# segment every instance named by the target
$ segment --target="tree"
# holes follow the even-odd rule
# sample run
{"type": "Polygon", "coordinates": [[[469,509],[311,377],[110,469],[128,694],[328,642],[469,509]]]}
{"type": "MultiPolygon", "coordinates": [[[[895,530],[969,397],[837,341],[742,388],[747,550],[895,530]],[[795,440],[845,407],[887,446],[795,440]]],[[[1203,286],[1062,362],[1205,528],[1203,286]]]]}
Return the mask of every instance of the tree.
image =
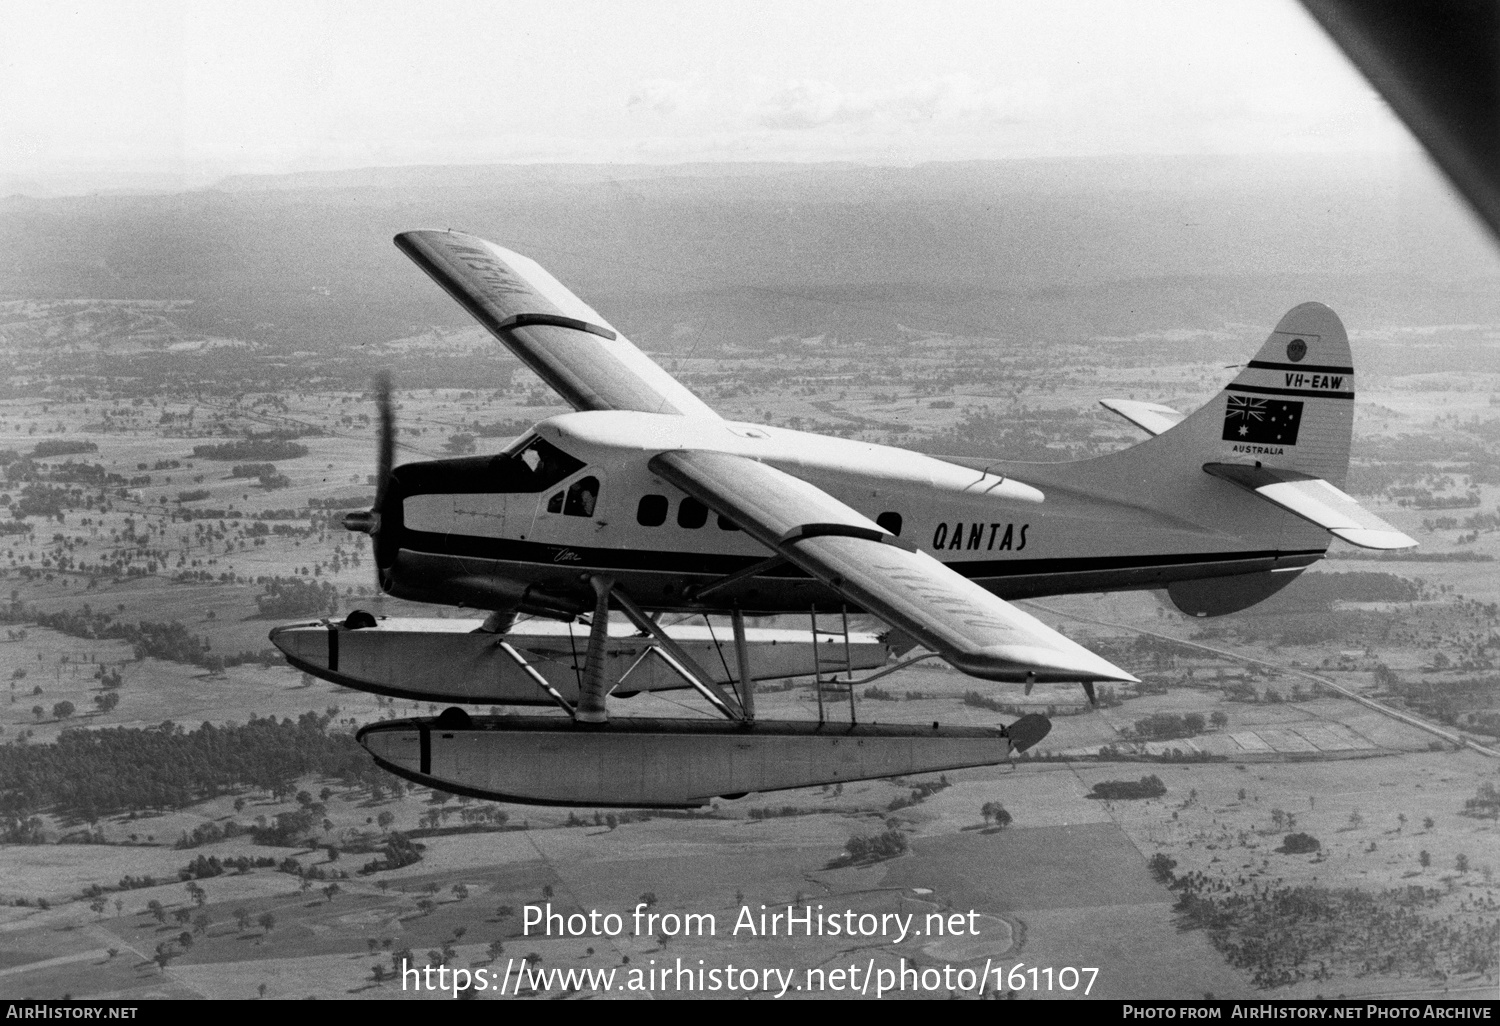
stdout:
{"type": "Polygon", "coordinates": [[[52,711],[54,718],[61,720],[71,717],[76,710],[75,706],[70,701],[64,700],[54,704],[52,711]]]}
{"type": "Polygon", "coordinates": [[[1216,710],[1209,717],[1210,722],[1215,729],[1224,729],[1229,724],[1229,718],[1225,712],[1216,710]]]}
{"type": "Polygon", "coordinates": [[[250,927],[253,918],[251,913],[247,908],[239,907],[232,912],[237,924],[241,930],[246,930],[250,927]]]}
{"type": "Polygon", "coordinates": [[[39,721],[45,715],[46,709],[41,705],[35,705],[31,710],[35,718],[39,721]]]}
{"type": "Polygon", "coordinates": [[[1318,851],[1320,847],[1320,843],[1317,839],[1306,833],[1290,833],[1284,838],[1282,850],[1289,854],[1303,854],[1318,851]]]}
{"type": "Polygon", "coordinates": [[[1467,873],[1470,867],[1467,855],[1460,853],[1455,860],[1455,868],[1458,873],[1467,873]]]}
{"type": "Polygon", "coordinates": [[[996,825],[1002,829],[1007,828],[1013,821],[1013,816],[1002,806],[997,803],[995,814],[996,825]]]}
{"type": "Polygon", "coordinates": [[[341,888],[335,881],[324,886],[322,890],[328,902],[331,902],[336,895],[340,892],[341,888]]]}
{"type": "Polygon", "coordinates": [[[275,916],[269,911],[261,914],[256,920],[257,924],[261,926],[267,936],[273,930],[276,923],[275,916]]]}
{"type": "Polygon", "coordinates": [[[1429,831],[1433,829],[1435,825],[1435,820],[1430,816],[1423,818],[1423,829],[1429,831]]]}
{"type": "Polygon", "coordinates": [[[451,435],[444,446],[445,451],[453,455],[462,455],[473,453],[476,448],[475,436],[464,431],[451,435]]]}
{"type": "Polygon", "coordinates": [[[1177,862],[1163,853],[1158,852],[1148,861],[1148,867],[1157,881],[1163,884],[1170,884],[1173,880],[1177,862]]]}
{"type": "Polygon", "coordinates": [[[1425,869],[1430,867],[1431,863],[1431,853],[1424,849],[1420,851],[1418,857],[1420,866],[1425,869]]]}
{"type": "Polygon", "coordinates": [[[394,814],[388,810],[379,813],[377,817],[377,823],[383,831],[387,831],[393,823],[395,818],[394,814]]]}

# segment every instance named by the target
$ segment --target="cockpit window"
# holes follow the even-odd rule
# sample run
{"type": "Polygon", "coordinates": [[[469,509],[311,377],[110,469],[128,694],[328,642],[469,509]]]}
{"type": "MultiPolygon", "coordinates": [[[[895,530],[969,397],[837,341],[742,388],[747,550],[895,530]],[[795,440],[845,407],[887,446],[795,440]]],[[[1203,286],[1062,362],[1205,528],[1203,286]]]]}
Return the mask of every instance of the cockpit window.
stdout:
{"type": "Polygon", "coordinates": [[[599,480],[592,475],[578,480],[568,490],[563,512],[566,516],[591,517],[594,512],[599,492],[599,480]]]}
{"type": "Polygon", "coordinates": [[[491,465],[498,479],[495,483],[499,490],[511,492],[542,492],[582,468],[585,464],[543,439],[533,435],[519,443],[508,452],[496,457],[491,465]]]}

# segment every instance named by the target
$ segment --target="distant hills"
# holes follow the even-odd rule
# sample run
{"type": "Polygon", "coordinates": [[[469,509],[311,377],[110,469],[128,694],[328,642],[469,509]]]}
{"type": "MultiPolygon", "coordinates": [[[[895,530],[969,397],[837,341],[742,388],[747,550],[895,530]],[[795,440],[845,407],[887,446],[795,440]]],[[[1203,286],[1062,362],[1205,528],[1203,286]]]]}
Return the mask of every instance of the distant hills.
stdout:
{"type": "Polygon", "coordinates": [[[1500,258],[1433,172],[1414,161],[1297,156],[1031,160],[875,167],[848,164],[550,165],[390,168],[226,179],[210,189],[165,195],[0,199],[0,298],[191,299],[181,323],[193,331],[254,340],[278,351],[336,351],[466,323],[466,316],[394,249],[389,238],[404,228],[449,226],[469,230],[532,255],[647,348],[710,351],[715,344],[748,345],[782,333],[896,339],[899,325],[1034,344],[1189,329],[1248,329],[1253,343],[1291,305],[1312,297],[1331,303],[1352,328],[1500,322],[1500,258]]]}

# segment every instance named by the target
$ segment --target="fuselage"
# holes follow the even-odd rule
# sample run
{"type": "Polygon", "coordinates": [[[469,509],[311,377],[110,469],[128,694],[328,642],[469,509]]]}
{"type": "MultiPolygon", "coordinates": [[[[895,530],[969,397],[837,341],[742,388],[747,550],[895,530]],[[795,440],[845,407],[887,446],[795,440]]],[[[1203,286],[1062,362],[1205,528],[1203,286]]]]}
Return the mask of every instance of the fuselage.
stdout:
{"type": "Polygon", "coordinates": [[[698,603],[694,592],[768,558],[766,548],[725,519],[660,479],[647,465],[651,456],[666,449],[712,449],[752,456],[813,484],[1002,598],[1162,587],[1173,581],[1305,567],[1327,550],[1326,532],[1260,504],[1246,504],[1235,488],[1200,472],[1143,474],[1139,461],[1105,458],[1058,464],[936,459],[908,450],[754,424],[623,412],[569,413],[543,422],[499,455],[408,464],[396,469],[381,514],[376,553],[386,591],[409,599],[482,608],[513,608],[524,595],[532,606],[587,600],[586,575],[608,573],[646,609],[739,609],[756,614],[838,608],[846,601],[822,583],[789,565],[771,567],[698,603]]]}

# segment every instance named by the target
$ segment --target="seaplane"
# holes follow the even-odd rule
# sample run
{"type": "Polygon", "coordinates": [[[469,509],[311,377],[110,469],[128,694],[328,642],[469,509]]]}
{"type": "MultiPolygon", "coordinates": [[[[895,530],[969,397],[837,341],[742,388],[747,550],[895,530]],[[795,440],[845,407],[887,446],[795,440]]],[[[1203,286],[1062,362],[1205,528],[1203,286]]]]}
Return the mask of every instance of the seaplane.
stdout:
{"type": "Polygon", "coordinates": [[[418,783],[456,793],[528,804],[686,808],[757,792],[1002,763],[1044,738],[1051,723],[1035,713],[999,727],[859,722],[854,695],[861,685],[927,657],[994,684],[1080,683],[1092,702],[1095,684],[1138,679],[1012,604],[1013,600],[1072,593],[1161,588],[1183,614],[1209,617],[1248,608],[1286,586],[1339,540],[1377,550],[1417,544],[1343,492],[1352,432],[1355,371],[1341,320],[1318,302],[1294,306],[1230,383],[1193,414],[1134,400],[1100,400],[1149,436],[1118,452],[1062,464],[950,457],[723,418],[531,258],[455,230],[397,234],[396,246],[575,409],[543,421],[497,454],[394,464],[395,422],[388,381],[376,388],[380,426],[375,504],[345,517],[344,527],[371,537],[380,589],[393,597],[475,610],[474,620],[379,617],[367,612],[275,628],[270,637],[294,666],[345,686],[416,700],[495,706],[555,705],[548,714],[476,715],[456,706],[435,717],[386,720],[363,727],[357,739],[382,767],[418,783]],[[819,701],[817,721],[757,718],[757,680],[810,675],[819,701]],[[617,715],[630,694],[675,688],[697,691],[711,715],[674,718],[617,715]],[[809,631],[746,627],[746,616],[809,615],[809,631]],[[849,614],[872,616],[890,628],[882,634],[849,631],[849,614]],[[665,614],[699,614],[704,626],[664,623],[665,614]]]}

